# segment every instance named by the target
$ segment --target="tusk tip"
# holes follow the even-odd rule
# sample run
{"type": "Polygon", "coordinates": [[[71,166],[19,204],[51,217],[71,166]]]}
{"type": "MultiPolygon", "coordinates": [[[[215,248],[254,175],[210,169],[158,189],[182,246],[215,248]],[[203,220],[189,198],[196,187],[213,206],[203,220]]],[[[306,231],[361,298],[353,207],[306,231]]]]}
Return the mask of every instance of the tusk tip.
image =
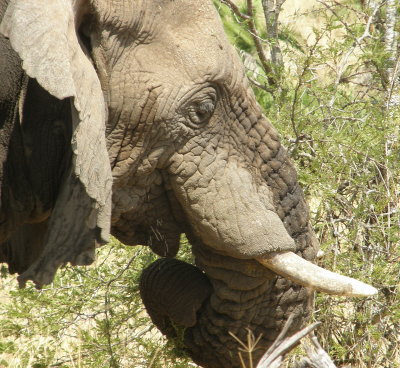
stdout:
{"type": "Polygon", "coordinates": [[[378,290],[374,287],[372,286],[357,280],[353,280],[353,282],[351,286],[351,292],[349,292],[348,296],[360,297],[364,297],[373,296],[377,294],[378,294],[378,290]]]}

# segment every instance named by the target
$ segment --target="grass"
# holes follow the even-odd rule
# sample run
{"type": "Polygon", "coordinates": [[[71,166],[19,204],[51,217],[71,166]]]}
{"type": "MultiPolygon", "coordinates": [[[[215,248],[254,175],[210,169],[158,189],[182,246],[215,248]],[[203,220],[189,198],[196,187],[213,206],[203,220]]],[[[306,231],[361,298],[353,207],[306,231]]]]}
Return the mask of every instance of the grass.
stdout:
{"type": "Polygon", "coordinates": [[[146,247],[126,247],[114,241],[98,250],[98,258],[95,267],[66,267],[59,271],[53,284],[39,291],[29,284],[26,289],[18,289],[15,277],[5,277],[1,278],[2,300],[0,307],[0,367],[24,368],[73,367],[154,367],[181,367],[196,366],[182,358],[175,358],[174,346],[168,344],[152,324],[141,303],[137,288],[140,271],[156,257],[146,247]]]}

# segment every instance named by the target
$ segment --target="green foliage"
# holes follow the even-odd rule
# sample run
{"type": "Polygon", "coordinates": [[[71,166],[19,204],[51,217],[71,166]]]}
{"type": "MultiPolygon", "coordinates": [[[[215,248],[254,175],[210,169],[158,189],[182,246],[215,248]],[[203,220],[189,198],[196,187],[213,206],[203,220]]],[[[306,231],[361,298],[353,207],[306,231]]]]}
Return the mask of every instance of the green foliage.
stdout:
{"type": "MultiPolygon", "coordinates": [[[[218,1],[214,1],[223,22],[225,31],[230,41],[238,48],[250,54],[255,53],[255,47],[253,39],[249,32],[247,23],[243,20],[234,15],[228,7],[223,5],[218,1]]],[[[265,29],[262,25],[262,16],[261,18],[262,8],[259,2],[254,10],[255,10],[255,19],[257,26],[261,31],[260,37],[266,39],[265,29]]],[[[243,0],[238,6],[241,13],[246,14],[247,8],[243,0]]]]}
{"type": "MultiPolygon", "coordinates": [[[[146,247],[126,247],[113,240],[112,243],[99,249],[96,267],[66,267],[59,271],[53,284],[49,287],[39,291],[29,284],[26,289],[17,289],[15,279],[2,279],[2,289],[12,287],[8,297],[4,296],[0,308],[0,366],[12,368],[85,367],[107,368],[128,367],[187,367],[187,361],[182,352],[176,359],[176,348],[167,343],[150,321],[141,302],[138,290],[140,272],[157,257],[146,247]]],[[[181,257],[185,258],[189,252],[183,242],[181,257]]]]}
{"type": "MultiPolygon", "coordinates": [[[[281,134],[283,141],[298,168],[299,178],[310,204],[313,225],[325,254],[320,263],[327,268],[365,281],[379,287],[379,296],[365,300],[338,298],[317,295],[314,319],[324,322],[318,332],[320,341],[339,365],[349,365],[354,368],[400,367],[400,292],[399,288],[400,260],[400,219],[399,110],[387,108],[387,55],[382,42],[383,26],[370,27],[371,36],[362,39],[370,12],[354,0],[339,3],[326,3],[331,8],[314,9],[312,15],[301,22],[318,18],[318,26],[311,34],[303,35],[288,25],[282,25],[279,33],[285,68],[279,89],[270,90],[246,23],[233,14],[229,8],[216,1],[229,38],[241,52],[254,84],[254,92],[266,114],[281,134]]],[[[6,277],[4,266],[0,269],[2,289],[12,291],[3,293],[0,308],[0,366],[16,368],[29,367],[186,367],[190,364],[172,344],[165,341],[152,325],[143,308],[138,293],[138,280],[142,269],[156,258],[146,247],[124,247],[114,242],[99,250],[96,267],[85,268],[67,267],[59,271],[52,286],[38,292],[31,286],[19,291],[14,279],[6,277]]],[[[261,2],[256,0],[256,24],[261,38],[265,39],[261,2]]],[[[191,255],[187,240],[183,238],[180,257],[190,261],[191,255]]],[[[242,13],[247,11],[240,2],[242,13]]]]}

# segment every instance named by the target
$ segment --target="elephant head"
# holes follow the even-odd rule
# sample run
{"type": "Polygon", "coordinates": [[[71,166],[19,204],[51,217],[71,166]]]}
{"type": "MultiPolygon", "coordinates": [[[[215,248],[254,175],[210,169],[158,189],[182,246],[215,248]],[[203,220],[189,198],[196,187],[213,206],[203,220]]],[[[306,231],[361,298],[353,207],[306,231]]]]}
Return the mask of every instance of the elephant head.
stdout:
{"type": "MultiPolygon", "coordinates": [[[[158,261],[145,270],[141,281],[141,295],[154,321],[164,333],[174,336],[176,324],[185,328],[184,343],[194,360],[205,367],[238,367],[237,342],[228,332],[243,340],[249,327],[255,335],[262,335],[260,345],[264,348],[271,344],[291,313],[296,317],[292,329],[298,329],[309,316],[313,289],[341,295],[370,295],[376,290],[355,280],[330,273],[312,264],[316,256],[318,245],[309,223],[308,208],[297,180],[295,168],[281,144],[277,132],[263,115],[248,84],[240,59],[225,37],[221,23],[211,1],[177,0],[69,0],[11,0],[1,28],[22,60],[24,71],[52,96],[69,104],[69,112],[65,118],[71,125],[71,156],[46,219],[45,234],[39,239],[38,256],[22,269],[21,282],[31,279],[39,285],[50,282],[58,266],[64,262],[87,263],[92,259],[87,257],[96,242],[104,242],[109,231],[127,245],[147,245],[165,259],[158,261]],[[174,260],[182,233],[186,234],[192,245],[196,267],[174,260]]],[[[25,222],[34,222],[31,215],[24,218],[25,222]]],[[[260,356],[261,350],[255,352],[254,360],[260,356]]]]}

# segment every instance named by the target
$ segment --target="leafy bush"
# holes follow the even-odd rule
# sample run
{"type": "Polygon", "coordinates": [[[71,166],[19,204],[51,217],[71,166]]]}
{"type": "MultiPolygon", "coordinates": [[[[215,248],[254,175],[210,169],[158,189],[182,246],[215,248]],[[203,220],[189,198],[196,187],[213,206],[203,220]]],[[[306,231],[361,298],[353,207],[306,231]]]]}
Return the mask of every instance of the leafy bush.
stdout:
{"type": "MultiPolygon", "coordinates": [[[[389,53],[383,48],[385,7],[369,8],[354,0],[340,2],[319,2],[319,7],[310,10],[310,14],[295,14],[303,22],[318,18],[318,27],[306,37],[291,27],[289,22],[280,26],[278,37],[283,59],[283,69],[272,67],[266,70],[255,45],[255,36],[260,38],[266,55],[268,51],[261,1],[255,1],[254,22],[257,35],[250,33],[249,22],[234,14],[230,8],[216,1],[229,37],[236,45],[247,67],[257,99],[281,134],[283,140],[298,168],[299,178],[310,204],[313,225],[325,254],[320,263],[327,268],[371,283],[380,289],[379,296],[368,299],[349,299],[317,295],[314,318],[324,323],[318,331],[319,339],[337,364],[355,367],[400,367],[400,312],[399,285],[400,263],[399,232],[400,218],[399,111],[390,98],[397,93],[395,80],[388,79],[389,53]],[[272,80],[280,82],[271,86],[271,73],[275,73],[272,80]]],[[[156,257],[146,247],[124,247],[115,241],[99,250],[96,266],[87,268],[67,267],[59,271],[53,285],[38,292],[30,286],[18,291],[14,278],[3,276],[0,281],[3,290],[0,308],[0,367],[180,367],[195,366],[161,336],[151,324],[141,304],[137,289],[140,271],[156,257]]],[[[191,258],[187,242],[183,241],[180,257],[191,258]]],[[[247,3],[239,2],[240,13],[248,14],[247,3]]]]}
{"type": "MultiPolygon", "coordinates": [[[[2,279],[2,289],[7,290],[8,296],[4,292],[0,306],[0,367],[22,368],[71,367],[115,368],[120,367],[183,367],[187,367],[191,364],[171,343],[167,343],[152,324],[146,313],[139,297],[138,282],[142,269],[157,258],[147,247],[126,247],[115,241],[98,250],[98,257],[95,267],[66,267],[58,271],[53,285],[38,291],[30,284],[24,289],[17,289],[16,279],[7,277],[2,279]]],[[[180,255],[184,257],[187,250],[184,240],[180,255]]]]}
{"type": "MultiPolygon", "coordinates": [[[[400,303],[399,293],[400,255],[400,192],[399,109],[392,99],[399,92],[397,79],[390,81],[388,72],[389,60],[392,56],[386,49],[383,41],[386,28],[382,26],[385,16],[384,3],[376,3],[374,8],[363,8],[358,1],[337,2],[333,1],[321,1],[306,14],[295,14],[296,18],[303,17],[303,21],[318,18],[318,28],[304,38],[294,31],[290,38],[297,42],[280,42],[286,73],[278,76],[279,86],[269,86],[263,65],[255,51],[254,36],[247,38],[253,47],[247,46],[240,51],[248,64],[248,53],[252,58],[249,73],[257,99],[282,136],[283,141],[298,168],[299,178],[310,204],[313,225],[325,254],[320,263],[327,268],[371,283],[380,289],[379,296],[372,299],[348,299],[318,295],[313,319],[324,322],[318,334],[325,348],[338,364],[349,364],[353,367],[400,367],[400,325],[399,321],[400,303]]],[[[235,23],[237,27],[227,26],[226,31],[230,33],[230,39],[240,39],[236,46],[241,47],[245,38],[240,34],[249,32],[247,22],[220,5],[225,24],[235,23]]],[[[252,2],[239,2],[240,12],[247,14],[246,5],[252,2]]],[[[286,27],[283,31],[287,33],[291,30],[286,27]]]]}

